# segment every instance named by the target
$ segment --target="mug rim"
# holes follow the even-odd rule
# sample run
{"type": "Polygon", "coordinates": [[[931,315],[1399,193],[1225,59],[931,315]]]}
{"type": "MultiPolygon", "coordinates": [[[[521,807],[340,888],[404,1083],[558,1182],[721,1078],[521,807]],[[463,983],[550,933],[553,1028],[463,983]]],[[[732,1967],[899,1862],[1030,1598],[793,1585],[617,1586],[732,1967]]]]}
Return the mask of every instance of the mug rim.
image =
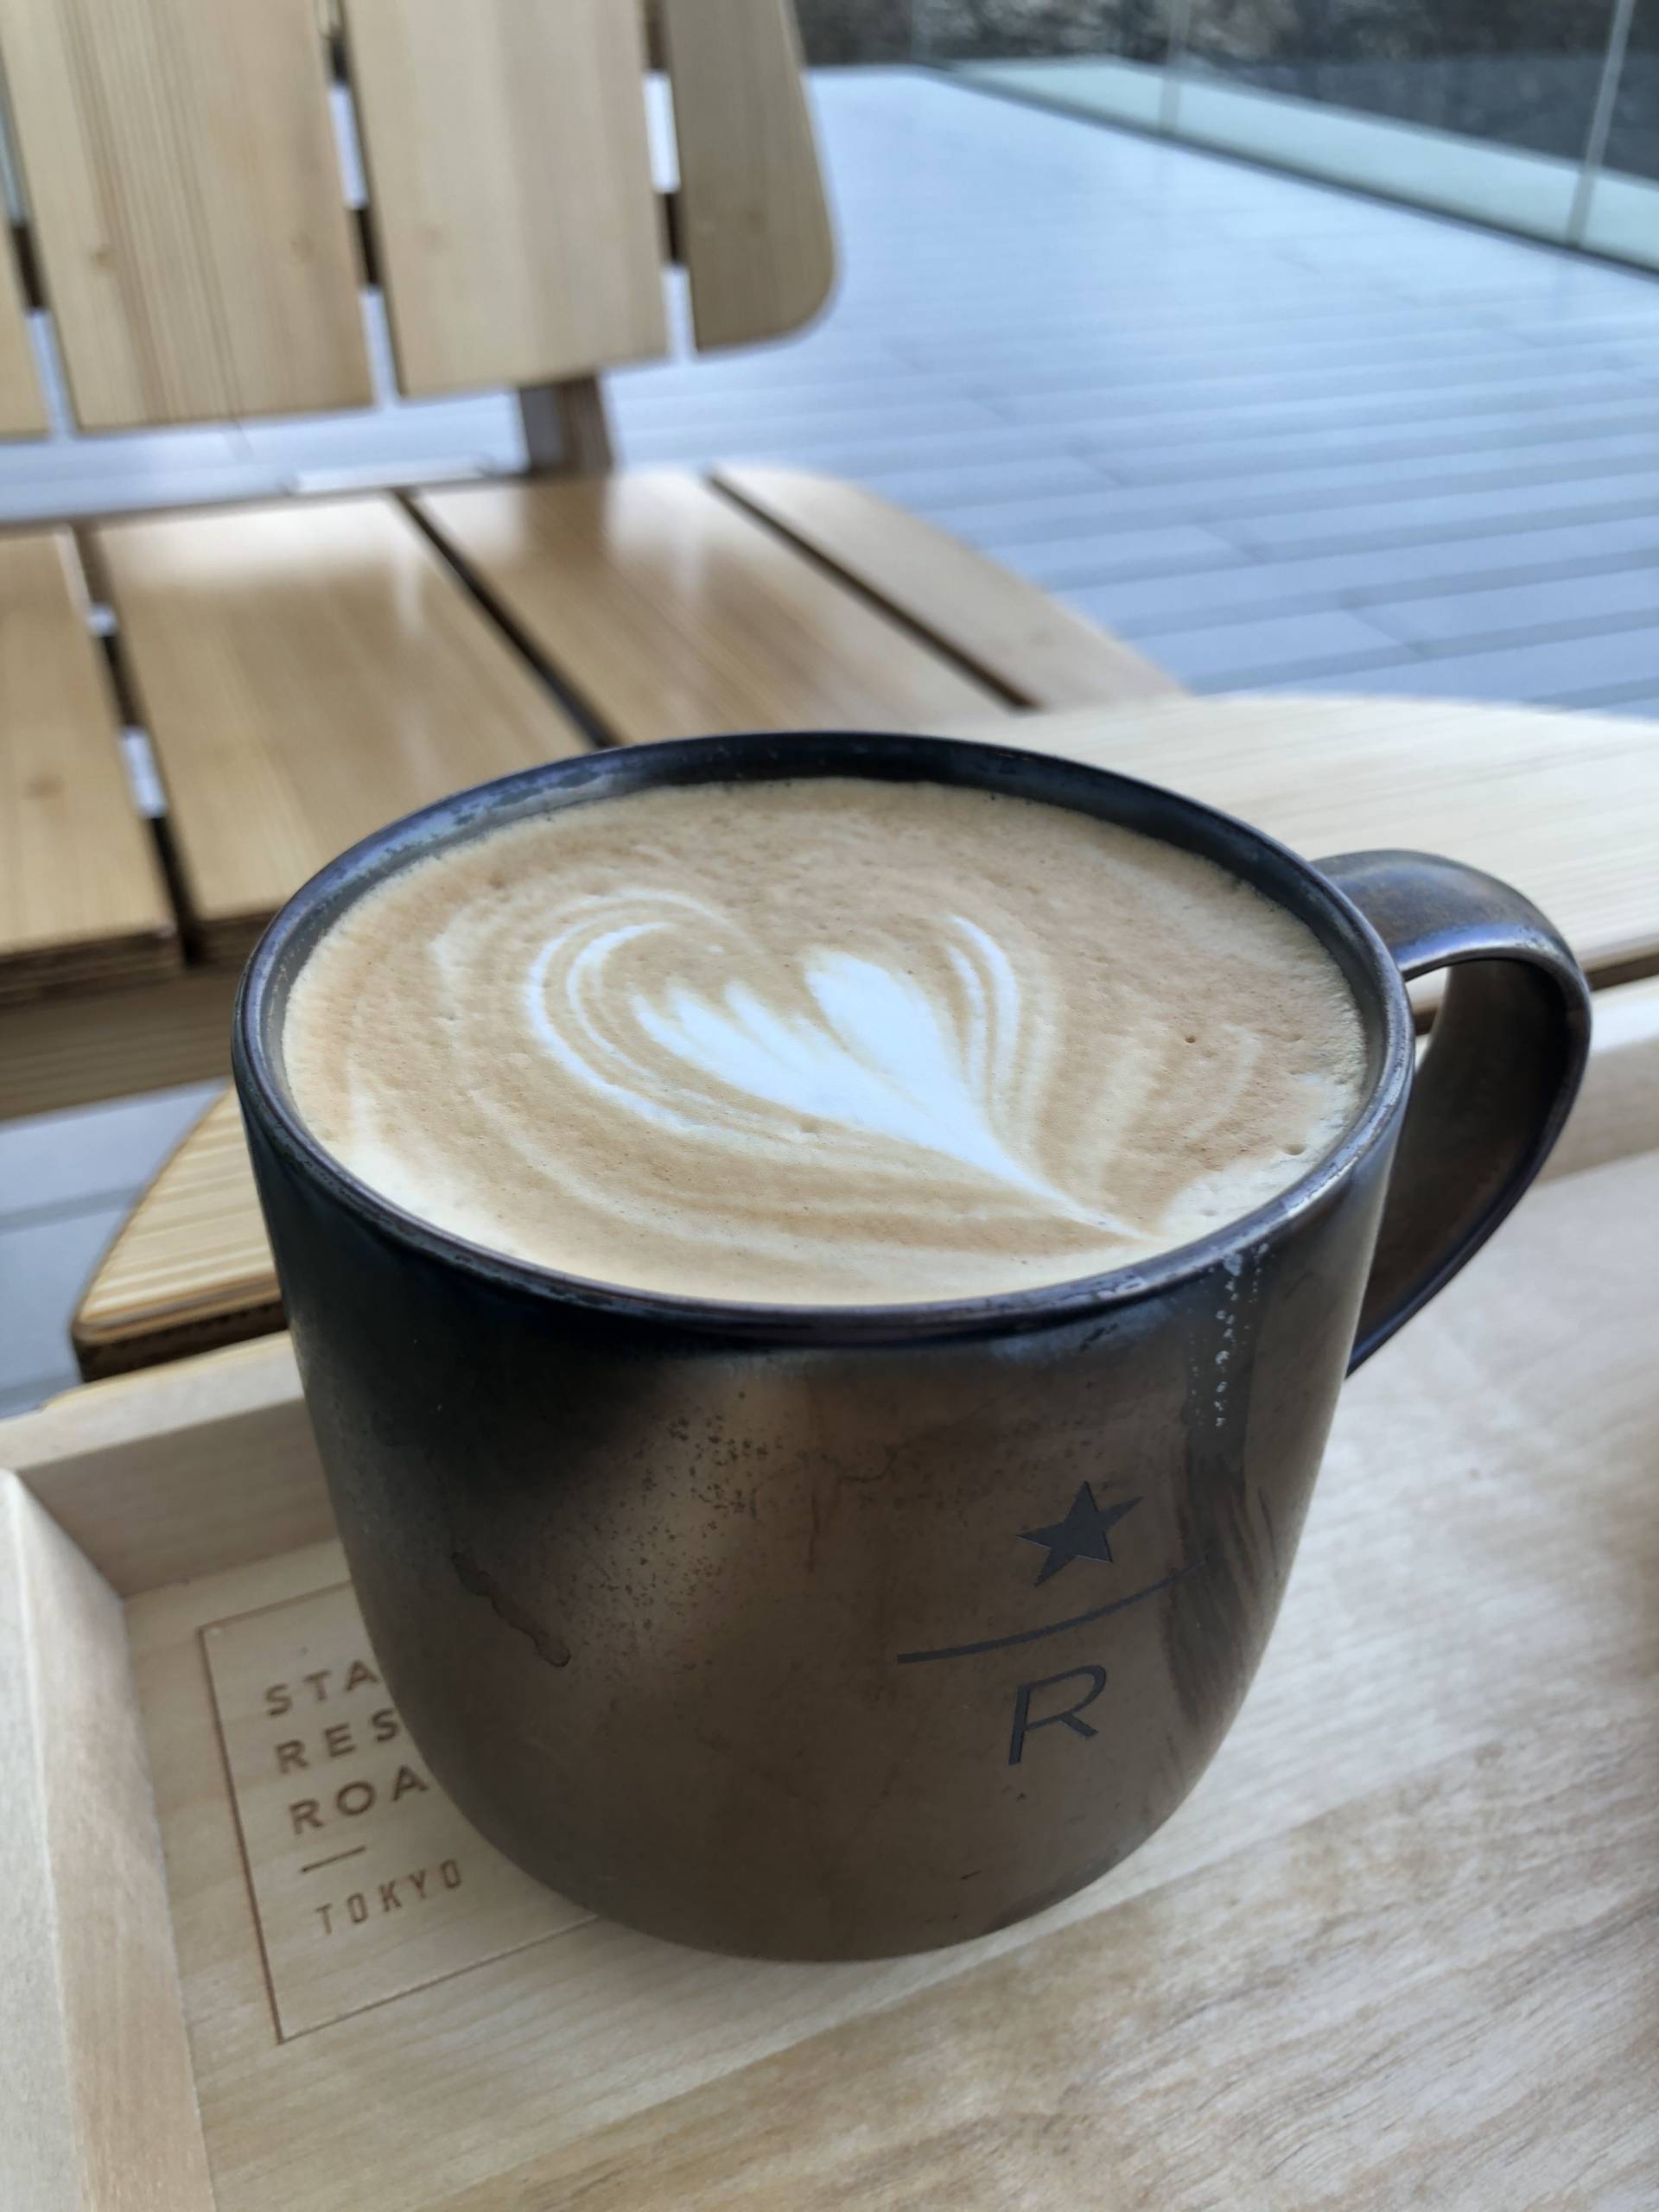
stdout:
{"type": "Polygon", "coordinates": [[[242,974],[232,1014],[232,1067],[242,1109],[291,1166],[392,1242],[500,1289],[599,1319],[671,1327],[688,1334],[798,1347],[895,1344],[1045,1328],[1099,1317],[1166,1293],[1324,1211],[1371,1150],[1401,1107],[1413,1073],[1414,1031],[1403,979],[1379,936],[1357,905],[1310,861],[1239,818],[1162,785],[1055,754],[986,741],[859,731],[745,732],[606,748],[546,762],[448,796],[375,830],[319,870],[287,900],[264,931],[242,974]],[[1115,1268],[1012,1290],[945,1300],[812,1305],[747,1301],[638,1288],[573,1274],[477,1243],[404,1208],[351,1173],[308,1128],[289,1089],[279,1052],[287,995],[312,949],[346,909],[400,869],[513,820],[664,785],[783,779],[830,775],[969,786],[1080,810],[1209,858],[1303,920],[1340,968],[1359,1008],[1371,1065],[1364,1093],[1338,1141],[1281,1192],[1203,1236],[1115,1268]]]}

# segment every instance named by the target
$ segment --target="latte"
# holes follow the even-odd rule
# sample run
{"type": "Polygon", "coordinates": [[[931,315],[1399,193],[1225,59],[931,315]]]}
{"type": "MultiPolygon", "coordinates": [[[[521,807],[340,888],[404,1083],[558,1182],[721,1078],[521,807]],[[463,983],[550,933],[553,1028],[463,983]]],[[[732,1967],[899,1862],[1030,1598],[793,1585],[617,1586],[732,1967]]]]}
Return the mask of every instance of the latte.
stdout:
{"type": "Polygon", "coordinates": [[[298,1109],[320,1141],[357,1176],[405,1210],[474,1243],[569,1274],[639,1289],[748,1301],[836,1305],[940,1300],[1032,1287],[1104,1270],[1180,1245],[1239,1217],[1298,1179],[1337,1140],[1361,1098],[1363,1048],[1358,1010],[1335,963],[1300,921],[1208,861],[1062,808],[952,786],[840,778],[656,788],[492,829],[403,870],[349,907],[307,960],[287,1006],[282,1052],[298,1109]]]}

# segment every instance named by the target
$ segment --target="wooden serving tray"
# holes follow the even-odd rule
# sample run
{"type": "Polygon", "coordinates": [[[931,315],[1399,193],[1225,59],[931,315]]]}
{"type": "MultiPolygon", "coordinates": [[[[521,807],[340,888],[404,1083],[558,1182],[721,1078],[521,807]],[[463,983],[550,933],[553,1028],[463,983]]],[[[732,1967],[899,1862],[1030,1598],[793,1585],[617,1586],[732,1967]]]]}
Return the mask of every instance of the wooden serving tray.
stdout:
{"type": "Polygon", "coordinates": [[[1659,1148],[1651,1087],[1611,1102],[1618,1154],[1548,1183],[1446,1295],[1349,1387],[1270,1655],[1232,1734],[1189,1803],[1123,1868],[1040,1918],[957,1950],[870,1966],[759,1965],[677,1950],[587,1916],[500,1861],[442,1797],[387,1700],[353,1602],[283,1338],[94,1387],[1,1429],[0,1660],[0,2070],[17,2117],[0,2125],[0,2204],[20,2212],[518,2212],[912,2207],[1558,2205],[1636,2207],[1659,2176],[1659,1372],[1651,1347],[1659,1274],[1659,1148]]]}

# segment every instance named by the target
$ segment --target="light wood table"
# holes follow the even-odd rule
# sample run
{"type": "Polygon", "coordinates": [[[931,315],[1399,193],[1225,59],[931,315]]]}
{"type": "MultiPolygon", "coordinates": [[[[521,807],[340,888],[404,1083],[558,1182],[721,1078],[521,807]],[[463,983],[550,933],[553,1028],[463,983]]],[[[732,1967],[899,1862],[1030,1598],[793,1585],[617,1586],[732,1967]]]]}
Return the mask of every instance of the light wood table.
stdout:
{"type": "Polygon", "coordinates": [[[1659,1282],[1659,1161],[1650,1064],[1601,1043],[1595,1158],[1536,1190],[1465,1273],[1348,1386],[1266,1663],[1214,1765],[1167,1827],[1103,1882],[1032,1921],[957,1949],[869,1966],[761,1966],[655,1944],[524,1887],[430,1789],[358,1808],[350,1865],[295,1863],[273,1737],[321,1738],[343,1707],[273,1720],[270,1685],[321,1676],[334,1690],[366,1656],[283,1338],[83,1389],[1,1431],[0,1599],[1,2069],[22,2120],[0,2133],[0,2202],[125,2202],[76,2178],[105,2174],[171,2212],[1151,2212],[1649,2206],[1659,2170],[1659,1376],[1650,1344],[1659,1282]]]}
{"type": "MultiPolygon", "coordinates": [[[[1173,786],[1256,823],[1312,857],[1370,846],[1404,845],[1446,853],[1508,879],[1529,893],[1561,927],[1594,982],[1604,988],[1659,969],[1659,725],[1606,717],[1406,700],[1170,696],[1118,707],[944,720],[957,733],[1075,757],[1173,786]]],[[[104,1376],[279,1328],[281,1306],[233,1101],[226,1100],[186,1140],[121,1232],[85,1296],[73,1331],[83,1373],[104,1376]]],[[[454,503],[488,501],[500,536],[471,540],[474,553],[496,573],[523,620],[558,604],[544,536],[531,535],[517,491],[447,494],[454,503]]],[[[1624,1050],[1659,1058],[1659,996],[1637,992],[1623,1018],[1624,1050]]],[[[619,654],[594,641],[594,680],[627,684],[637,655],[619,654]]],[[[1047,640],[1047,667],[1058,683],[1076,677],[1076,641],[1047,640]]],[[[685,483],[652,501],[699,516],[709,494],[685,483]]],[[[592,500],[560,509],[568,528],[590,525],[592,500]]],[[[645,535],[660,549],[670,538],[657,526],[645,535]]]]}

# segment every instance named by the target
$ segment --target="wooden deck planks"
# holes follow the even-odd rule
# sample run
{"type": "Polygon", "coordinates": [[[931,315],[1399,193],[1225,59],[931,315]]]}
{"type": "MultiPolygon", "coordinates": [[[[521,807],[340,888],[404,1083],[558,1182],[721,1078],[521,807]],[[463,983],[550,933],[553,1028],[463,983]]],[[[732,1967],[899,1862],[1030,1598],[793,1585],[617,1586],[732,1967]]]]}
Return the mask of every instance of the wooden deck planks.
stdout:
{"type": "Polygon", "coordinates": [[[213,957],[238,958],[275,908],[328,859],[386,821],[472,783],[582,748],[585,740],[394,500],[370,496],[114,524],[95,532],[120,622],[121,649],[168,788],[171,824],[192,918],[213,957]]]}
{"type": "Polygon", "coordinates": [[[593,483],[537,482],[423,492],[416,505],[471,574],[572,685],[613,737],[630,741],[758,728],[918,728],[952,715],[995,713],[1001,702],[996,696],[694,478],[677,473],[638,472],[593,483]]]}
{"type": "Polygon", "coordinates": [[[100,648],[87,627],[84,585],[67,531],[0,534],[0,1002],[103,981],[157,976],[179,963],[177,931],[152,836],[133,800],[119,750],[118,715],[100,648]]]}
{"type": "Polygon", "coordinates": [[[1173,694],[1182,688],[1146,657],[1102,632],[1054,599],[978,553],[970,546],[854,483],[802,471],[734,467],[716,471],[713,481],[721,489],[886,604],[1026,707],[1052,708],[1173,694]]]}
{"type": "Polygon", "coordinates": [[[1509,647],[1560,625],[1559,648],[1517,677],[1528,696],[1578,703],[1618,695],[1659,708],[1659,683],[1638,646],[1619,646],[1617,675],[1602,677],[1601,646],[1632,626],[1659,636],[1659,551],[1637,470],[1655,438],[1659,292],[1652,280],[1133,136],[916,78],[824,73],[816,86],[849,279],[823,330],[776,358],[649,371],[617,392],[622,452],[643,462],[739,462],[821,469],[863,482],[1014,565],[1197,690],[1271,685],[1327,690],[1344,665],[1400,693],[1503,699],[1509,647]],[[1548,606],[1550,575],[1578,566],[1623,578],[1627,596],[1656,583],[1645,613],[1614,595],[1586,612],[1548,606]],[[1463,605],[1465,592],[1534,576],[1543,611],[1463,605]],[[1405,635],[1394,606],[1431,608],[1433,636],[1405,635]],[[1062,471],[1084,463],[1101,480],[1066,496],[1062,471]]]}

